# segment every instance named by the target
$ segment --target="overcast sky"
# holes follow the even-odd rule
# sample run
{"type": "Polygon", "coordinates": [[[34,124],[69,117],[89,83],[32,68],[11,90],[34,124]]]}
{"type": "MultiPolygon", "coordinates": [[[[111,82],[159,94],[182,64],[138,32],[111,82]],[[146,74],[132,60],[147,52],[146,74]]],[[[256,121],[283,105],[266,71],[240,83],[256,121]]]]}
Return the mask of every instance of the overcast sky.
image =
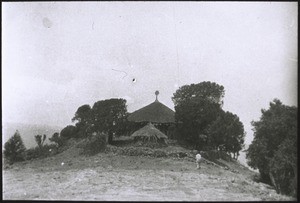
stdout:
{"type": "Polygon", "coordinates": [[[224,109],[238,115],[245,127],[248,144],[252,139],[251,121],[259,119],[262,108],[268,109],[270,101],[277,98],[287,105],[297,105],[297,73],[298,55],[297,50],[298,2],[267,2],[263,3],[253,2],[244,3],[228,2],[63,2],[44,3],[39,2],[23,3],[3,2],[2,7],[2,112],[3,122],[16,122],[64,126],[71,124],[71,120],[78,107],[84,104],[92,105],[97,101],[110,98],[126,98],[129,113],[155,101],[154,90],[160,90],[159,101],[173,109],[172,94],[182,85],[207,81],[215,82],[225,87],[224,109]]]}

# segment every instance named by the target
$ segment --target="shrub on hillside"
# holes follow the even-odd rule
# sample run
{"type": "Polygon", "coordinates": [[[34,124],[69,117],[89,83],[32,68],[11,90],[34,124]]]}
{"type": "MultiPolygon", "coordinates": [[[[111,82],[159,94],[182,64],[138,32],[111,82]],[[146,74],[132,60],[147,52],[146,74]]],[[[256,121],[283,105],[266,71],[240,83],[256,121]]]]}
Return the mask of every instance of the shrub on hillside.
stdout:
{"type": "Polygon", "coordinates": [[[78,130],[75,126],[69,125],[67,126],[61,130],[60,135],[63,138],[69,139],[73,137],[76,137],[77,135],[78,130]]]}
{"type": "Polygon", "coordinates": [[[35,137],[35,140],[37,144],[40,148],[42,147],[45,140],[46,140],[46,136],[45,133],[42,137],[42,135],[37,135],[33,136],[35,137]]]}
{"type": "Polygon", "coordinates": [[[33,147],[35,148],[30,148],[26,150],[26,159],[28,160],[37,159],[40,155],[39,150],[40,152],[40,148],[38,147],[33,147]]]}
{"type": "Polygon", "coordinates": [[[89,136],[89,137],[83,145],[83,154],[90,155],[94,155],[100,152],[103,152],[106,148],[107,144],[106,139],[106,135],[102,133],[96,133],[89,136]]]}
{"type": "Polygon", "coordinates": [[[202,151],[201,154],[205,159],[212,161],[216,161],[218,159],[222,159],[228,161],[232,161],[232,158],[227,153],[223,151],[214,150],[211,150],[207,151],[202,151]]]}
{"type": "Polygon", "coordinates": [[[25,160],[25,154],[26,148],[18,131],[16,131],[14,135],[5,143],[4,148],[4,158],[11,164],[18,161],[22,161],[25,160]]]}
{"type": "Polygon", "coordinates": [[[57,132],[53,134],[52,137],[49,138],[49,141],[53,142],[59,147],[63,146],[65,144],[66,140],[67,139],[60,136],[59,137],[59,132],[58,134],[57,132]]]}
{"type": "Polygon", "coordinates": [[[26,159],[29,160],[40,158],[44,158],[47,157],[52,156],[58,153],[58,147],[54,144],[49,144],[51,145],[46,144],[46,145],[41,146],[43,147],[38,146],[34,148],[29,148],[31,149],[26,150],[26,159]]]}

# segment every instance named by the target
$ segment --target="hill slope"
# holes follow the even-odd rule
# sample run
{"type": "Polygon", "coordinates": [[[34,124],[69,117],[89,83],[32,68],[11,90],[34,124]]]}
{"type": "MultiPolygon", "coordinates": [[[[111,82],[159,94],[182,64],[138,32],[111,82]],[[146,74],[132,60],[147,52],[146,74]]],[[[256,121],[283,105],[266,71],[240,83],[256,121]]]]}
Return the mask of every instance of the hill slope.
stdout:
{"type": "Polygon", "coordinates": [[[75,146],[60,154],[44,159],[23,162],[15,164],[9,169],[5,169],[3,173],[3,199],[8,200],[82,200],[141,201],[148,200],[157,201],[236,201],[287,200],[292,200],[292,198],[276,194],[276,192],[270,186],[252,181],[252,177],[256,173],[235,162],[219,161],[228,166],[228,170],[204,161],[201,165],[201,169],[197,170],[194,161],[186,158],[158,158],[143,156],[131,156],[117,155],[112,152],[100,153],[94,156],[88,157],[80,155],[80,150],[75,146]]]}

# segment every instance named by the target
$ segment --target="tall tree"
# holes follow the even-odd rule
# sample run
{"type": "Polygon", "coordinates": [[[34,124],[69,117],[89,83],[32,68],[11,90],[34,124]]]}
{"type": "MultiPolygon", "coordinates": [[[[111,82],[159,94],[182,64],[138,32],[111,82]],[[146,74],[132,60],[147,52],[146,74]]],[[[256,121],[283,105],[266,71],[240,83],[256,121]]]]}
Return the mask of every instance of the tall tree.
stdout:
{"type": "Polygon", "coordinates": [[[259,121],[252,122],[254,129],[254,138],[247,151],[246,156],[248,160],[248,164],[255,169],[258,169],[263,180],[267,182],[272,182],[278,192],[287,193],[293,192],[291,188],[296,189],[292,185],[297,175],[297,145],[295,144],[297,139],[297,107],[283,105],[281,101],[277,99],[275,99],[271,102],[268,110],[262,109],[262,115],[259,121]]]}
{"type": "Polygon", "coordinates": [[[240,121],[237,115],[233,114],[230,112],[226,112],[222,110],[223,111],[220,111],[217,117],[209,126],[207,130],[208,140],[208,145],[214,147],[212,148],[225,151],[228,153],[233,153],[233,158],[237,159],[239,155],[239,151],[243,148],[244,144],[244,139],[245,135],[244,128],[243,124],[240,121]]]}
{"type": "Polygon", "coordinates": [[[77,109],[77,110],[74,117],[72,119],[73,123],[74,121],[78,121],[76,122],[82,125],[84,125],[88,124],[91,120],[92,116],[92,110],[90,105],[86,104],[81,106],[77,109]]]}
{"type": "Polygon", "coordinates": [[[186,101],[191,99],[193,98],[197,98],[202,99],[208,101],[212,103],[217,103],[221,106],[223,104],[223,100],[222,100],[225,94],[225,91],[223,86],[218,84],[214,82],[206,81],[197,84],[185,85],[179,88],[173,95],[172,99],[175,105],[176,106],[186,102],[186,101]]]}
{"type": "Polygon", "coordinates": [[[84,137],[88,134],[91,127],[93,117],[92,113],[92,109],[90,105],[86,104],[81,106],[80,106],[77,110],[74,117],[72,118],[72,122],[76,122],[75,125],[76,126],[78,131],[77,133],[77,137],[84,137]]]}
{"type": "Polygon", "coordinates": [[[224,96],[224,87],[212,82],[203,82],[198,84],[185,85],[177,90],[172,98],[175,105],[175,117],[177,125],[177,130],[181,138],[185,140],[196,148],[203,148],[207,141],[207,127],[214,121],[221,110],[221,107],[223,103],[222,99],[224,96]]]}
{"type": "Polygon", "coordinates": [[[98,132],[103,132],[109,134],[108,141],[110,144],[113,140],[113,135],[114,133],[118,133],[121,127],[122,128],[123,127],[123,123],[126,122],[127,111],[126,100],[124,99],[118,99],[112,98],[114,99],[102,100],[101,100],[95,103],[92,108],[93,114],[93,123],[94,129],[98,132]]]}

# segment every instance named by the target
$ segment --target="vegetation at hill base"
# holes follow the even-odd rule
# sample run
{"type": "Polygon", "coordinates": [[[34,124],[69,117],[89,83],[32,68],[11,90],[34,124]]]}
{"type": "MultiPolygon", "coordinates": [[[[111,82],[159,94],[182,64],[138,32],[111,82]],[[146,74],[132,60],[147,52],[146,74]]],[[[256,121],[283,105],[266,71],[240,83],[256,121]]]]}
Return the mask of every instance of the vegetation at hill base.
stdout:
{"type": "Polygon", "coordinates": [[[103,152],[106,148],[107,145],[106,138],[108,136],[102,133],[93,133],[93,134],[89,136],[89,138],[85,140],[82,147],[83,149],[83,154],[88,155],[94,155],[100,152],[103,152]]]}

